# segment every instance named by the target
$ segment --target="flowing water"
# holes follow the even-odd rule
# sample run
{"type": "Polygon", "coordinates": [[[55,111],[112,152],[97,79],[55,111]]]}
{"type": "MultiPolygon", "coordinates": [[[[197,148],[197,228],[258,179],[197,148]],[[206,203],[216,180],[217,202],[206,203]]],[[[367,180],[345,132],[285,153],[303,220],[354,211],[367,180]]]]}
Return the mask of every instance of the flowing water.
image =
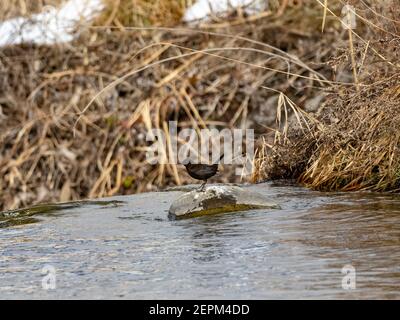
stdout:
{"type": "Polygon", "coordinates": [[[282,209],[260,210],[222,214],[174,221],[168,219],[167,212],[171,203],[180,193],[176,191],[153,193],[108,198],[100,201],[41,206],[27,210],[0,214],[0,299],[18,298],[73,299],[81,298],[188,299],[227,299],[304,298],[308,299],[387,298],[400,299],[400,199],[398,195],[366,193],[319,193],[288,184],[260,184],[247,187],[265,195],[280,205],[282,209]]]}

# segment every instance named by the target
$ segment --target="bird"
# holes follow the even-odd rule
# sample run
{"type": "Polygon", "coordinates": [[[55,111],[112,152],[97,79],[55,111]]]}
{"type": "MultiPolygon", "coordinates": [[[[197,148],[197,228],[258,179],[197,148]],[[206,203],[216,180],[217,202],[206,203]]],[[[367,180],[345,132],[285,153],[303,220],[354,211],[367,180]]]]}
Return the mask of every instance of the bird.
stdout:
{"type": "Polygon", "coordinates": [[[203,182],[200,187],[199,191],[204,191],[207,180],[213,176],[218,172],[218,166],[224,155],[222,155],[217,163],[209,165],[210,164],[193,164],[189,162],[185,164],[184,165],[189,175],[193,178],[199,180],[203,180],[203,182]]]}

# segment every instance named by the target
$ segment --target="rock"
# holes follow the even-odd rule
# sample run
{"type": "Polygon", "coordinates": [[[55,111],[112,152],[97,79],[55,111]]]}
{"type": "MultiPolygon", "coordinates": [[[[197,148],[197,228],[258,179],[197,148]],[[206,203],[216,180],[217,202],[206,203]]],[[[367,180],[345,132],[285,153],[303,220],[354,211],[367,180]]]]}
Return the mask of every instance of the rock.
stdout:
{"type": "Polygon", "coordinates": [[[235,186],[209,186],[203,191],[194,190],[180,195],[172,204],[169,210],[169,217],[173,219],[188,217],[192,217],[211,214],[229,212],[266,208],[280,208],[277,204],[271,202],[263,196],[255,192],[251,191],[235,186]]]}
{"type": "MultiPolygon", "coordinates": [[[[160,192],[176,191],[187,192],[199,189],[199,184],[184,184],[186,185],[169,186],[164,189],[160,190],[160,192]]],[[[230,183],[224,183],[226,184],[220,183],[213,183],[212,186],[245,186],[246,184],[230,183]]],[[[247,184],[247,185],[251,185],[249,184],[247,184]]]]}

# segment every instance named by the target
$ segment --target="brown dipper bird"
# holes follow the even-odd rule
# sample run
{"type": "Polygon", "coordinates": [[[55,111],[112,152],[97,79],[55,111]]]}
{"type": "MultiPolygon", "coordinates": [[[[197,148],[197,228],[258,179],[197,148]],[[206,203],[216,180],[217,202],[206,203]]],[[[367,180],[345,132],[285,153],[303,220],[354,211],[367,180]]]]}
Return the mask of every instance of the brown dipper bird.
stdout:
{"type": "MultiPolygon", "coordinates": [[[[204,189],[208,179],[215,175],[218,171],[218,163],[212,164],[211,165],[205,164],[191,164],[189,161],[188,163],[184,165],[189,175],[193,178],[198,180],[202,180],[204,181],[200,187],[200,191],[204,191],[204,189]]],[[[223,155],[219,158],[219,162],[225,156],[223,155]]]]}

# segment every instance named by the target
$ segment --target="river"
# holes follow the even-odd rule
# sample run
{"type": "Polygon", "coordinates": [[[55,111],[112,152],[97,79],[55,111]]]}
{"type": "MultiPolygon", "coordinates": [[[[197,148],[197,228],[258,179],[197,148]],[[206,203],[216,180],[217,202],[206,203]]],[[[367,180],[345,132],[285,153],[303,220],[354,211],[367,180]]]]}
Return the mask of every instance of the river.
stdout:
{"type": "Polygon", "coordinates": [[[246,186],[251,190],[261,193],[280,205],[282,209],[256,210],[177,220],[168,220],[168,207],[181,192],[173,191],[114,197],[91,202],[87,201],[59,205],[41,206],[27,210],[0,214],[0,299],[79,299],[129,299],[299,299],[400,298],[400,195],[376,193],[321,193],[283,182],[246,186]]]}

